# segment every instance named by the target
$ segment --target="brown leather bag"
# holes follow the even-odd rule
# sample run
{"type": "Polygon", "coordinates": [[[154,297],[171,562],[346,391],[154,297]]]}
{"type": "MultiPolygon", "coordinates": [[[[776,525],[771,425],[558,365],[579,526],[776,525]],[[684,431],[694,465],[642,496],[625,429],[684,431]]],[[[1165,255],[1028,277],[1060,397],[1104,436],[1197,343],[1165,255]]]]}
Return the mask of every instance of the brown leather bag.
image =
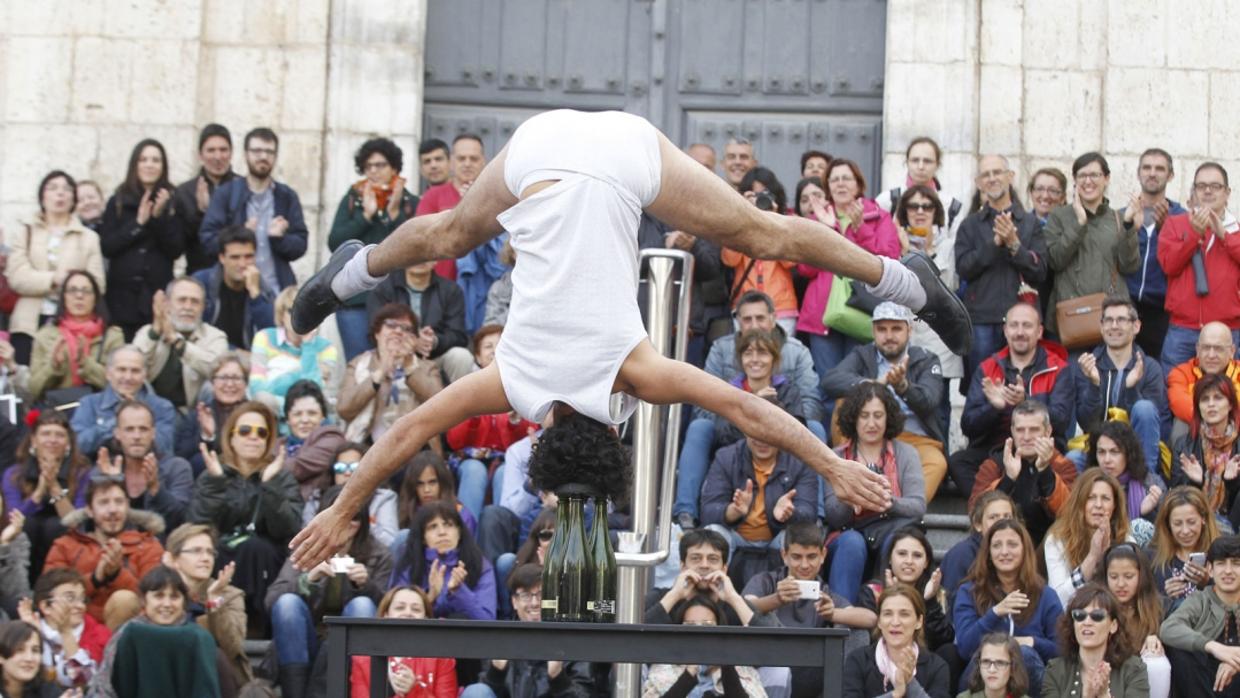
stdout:
{"type": "MultiPolygon", "coordinates": [[[[1112,269],[1109,290],[1070,299],[1058,299],[1055,310],[1058,332],[1062,345],[1071,350],[1097,346],[1102,340],[1101,329],[1102,305],[1108,295],[1114,295],[1117,287],[1117,273],[1112,269]]],[[[1120,236],[1124,233],[1123,225],[1119,218],[1118,212],[1113,211],[1120,236]]]]}

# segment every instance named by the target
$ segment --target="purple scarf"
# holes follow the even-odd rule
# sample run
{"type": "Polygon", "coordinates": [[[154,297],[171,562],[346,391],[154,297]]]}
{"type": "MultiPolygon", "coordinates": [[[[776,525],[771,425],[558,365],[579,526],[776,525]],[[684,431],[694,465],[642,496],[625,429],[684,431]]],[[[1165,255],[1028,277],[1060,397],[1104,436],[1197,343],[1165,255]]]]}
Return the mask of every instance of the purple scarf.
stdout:
{"type": "Polygon", "coordinates": [[[1127,490],[1127,503],[1129,520],[1134,520],[1142,518],[1141,508],[1141,504],[1146,496],[1147,490],[1143,482],[1132,478],[1126,471],[1119,475],[1118,482],[1127,490]]]}

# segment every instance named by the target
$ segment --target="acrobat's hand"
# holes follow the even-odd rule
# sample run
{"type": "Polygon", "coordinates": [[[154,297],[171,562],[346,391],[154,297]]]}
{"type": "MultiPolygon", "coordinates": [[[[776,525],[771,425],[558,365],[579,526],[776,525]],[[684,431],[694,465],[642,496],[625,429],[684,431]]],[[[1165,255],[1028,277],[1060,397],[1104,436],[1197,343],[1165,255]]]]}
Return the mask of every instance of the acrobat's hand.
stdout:
{"type": "Polygon", "coordinates": [[[299,532],[288,545],[292,551],[290,559],[295,568],[301,571],[307,571],[329,558],[335,553],[343,549],[350,536],[348,523],[352,516],[347,514],[336,504],[317,514],[312,521],[299,532]]]}
{"type": "Polygon", "coordinates": [[[839,499],[843,502],[861,507],[866,510],[884,512],[890,508],[892,503],[890,485],[886,478],[879,475],[860,463],[837,458],[832,468],[825,474],[839,499]]]}

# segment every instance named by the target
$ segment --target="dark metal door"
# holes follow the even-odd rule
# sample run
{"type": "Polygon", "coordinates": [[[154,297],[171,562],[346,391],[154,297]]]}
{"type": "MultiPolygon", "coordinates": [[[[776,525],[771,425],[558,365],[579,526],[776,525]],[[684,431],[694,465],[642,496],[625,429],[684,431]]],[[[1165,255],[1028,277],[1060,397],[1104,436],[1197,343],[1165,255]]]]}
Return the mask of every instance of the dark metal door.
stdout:
{"type": "Polygon", "coordinates": [[[548,108],[619,109],[645,116],[677,143],[708,142],[720,155],[728,137],[742,137],[754,142],[760,163],[772,168],[790,191],[799,177],[799,154],[810,148],[857,160],[871,181],[877,181],[881,163],[881,119],[887,6],[884,0],[429,0],[423,136],[449,140],[458,133],[472,131],[481,135],[489,155],[498,151],[522,120],[548,108]]]}

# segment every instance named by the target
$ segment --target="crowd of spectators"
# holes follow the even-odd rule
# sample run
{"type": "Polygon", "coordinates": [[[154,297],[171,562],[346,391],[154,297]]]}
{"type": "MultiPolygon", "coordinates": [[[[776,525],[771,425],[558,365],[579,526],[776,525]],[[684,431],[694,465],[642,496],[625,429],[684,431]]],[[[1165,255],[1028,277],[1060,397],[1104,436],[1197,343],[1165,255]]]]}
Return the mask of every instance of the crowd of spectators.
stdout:
{"type": "MultiPolygon", "coordinates": [[[[726,143],[721,177],[757,207],[806,218],[880,256],[924,252],[965,301],[974,326],[973,351],[957,357],[906,307],[872,301],[862,286],[792,260],[756,260],[644,217],[639,245],[683,250],[695,258],[688,358],[724,382],[778,404],[842,457],[864,463],[891,483],[892,503],[882,512],[847,505],[807,463],[698,407],[684,422],[674,510],[680,553],[645,601],[647,623],[847,628],[844,696],[1102,696],[1240,695],[1240,638],[1234,618],[1240,585],[1240,224],[1228,209],[1228,171],[1213,161],[1196,168],[1185,204],[1167,198],[1174,158],[1156,147],[1139,157],[1137,193],[1114,207],[1107,158],[1086,152],[1066,174],[1052,167],[1033,172],[1023,201],[1005,157],[982,154],[972,195],[942,191],[936,141],[922,136],[908,144],[905,181],[879,192],[855,162],[808,150],[790,192],[746,140],[726,143]],[[946,487],[968,499],[972,531],[937,563],[923,524],[929,502],[946,487]],[[1059,311],[1094,297],[1086,326],[1059,311]]],[[[375,440],[449,384],[491,363],[503,335],[517,253],[504,235],[456,260],[431,261],[399,271],[334,315],[340,341],[293,332],[288,318],[309,236],[297,191],[276,178],[280,136],[258,127],[242,138],[246,172],[233,172],[233,134],[213,123],[199,135],[199,172],[180,185],[170,181],[168,152],[153,138],[139,141],[114,192],[55,169],[38,184],[38,214],[9,231],[6,277],[15,296],[0,345],[2,391],[20,398],[16,420],[0,413],[0,594],[3,695],[127,695],[138,675],[176,695],[263,695],[245,652],[245,639],[272,639],[262,676],[291,698],[324,692],[324,616],[540,620],[541,565],[555,530],[557,497],[529,483],[529,458],[544,428],[513,412],[475,417],[438,436],[377,491],[353,520],[345,553],[304,573],[287,562],[287,541],[337,497],[375,440]],[[206,679],[191,689],[174,668],[155,670],[137,657],[172,657],[206,679]]],[[[479,136],[421,143],[416,176],[393,141],[374,137],[356,150],[356,174],[331,219],[327,245],[380,242],[409,219],[455,207],[488,160],[479,136]]],[[[583,696],[607,694],[608,667],[581,662],[397,658],[381,678],[359,657],[351,667],[351,695],[364,696],[375,679],[400,696],[583,696]]],[[[823,684],[821,668],[648,666],[643,695],[810,696],[823,684]]],[[[591,514],[623,529],[627,503],[591,514]]],[[[716,151],[696,143],[687,152],[714,171],[716,151]]]]}

